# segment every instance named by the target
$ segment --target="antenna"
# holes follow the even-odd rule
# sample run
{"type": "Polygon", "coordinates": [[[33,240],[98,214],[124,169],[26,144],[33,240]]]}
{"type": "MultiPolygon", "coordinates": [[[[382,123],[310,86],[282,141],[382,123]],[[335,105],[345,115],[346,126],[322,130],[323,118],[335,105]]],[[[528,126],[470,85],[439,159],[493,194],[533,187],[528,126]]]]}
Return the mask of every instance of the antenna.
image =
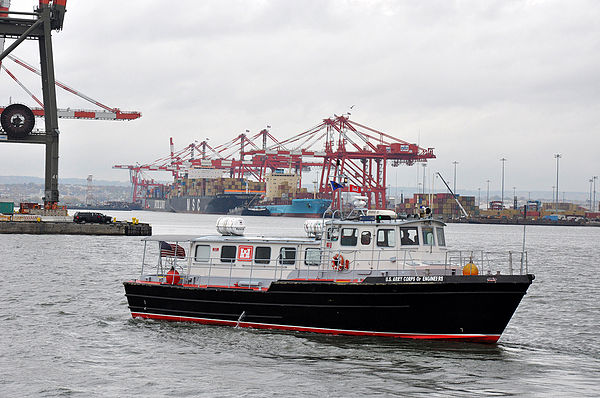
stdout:
{"type": "Polygon", "coordinates": [[[437,172],[437,174],[441,179],[446,186],[450,193],[453,195],[454,199],[458,205],[463,214],[465,218],[469,218],[468,214],[461,204],[458,200],[456,195],[449,186],[442,176],[440,172],[437,172]]]}

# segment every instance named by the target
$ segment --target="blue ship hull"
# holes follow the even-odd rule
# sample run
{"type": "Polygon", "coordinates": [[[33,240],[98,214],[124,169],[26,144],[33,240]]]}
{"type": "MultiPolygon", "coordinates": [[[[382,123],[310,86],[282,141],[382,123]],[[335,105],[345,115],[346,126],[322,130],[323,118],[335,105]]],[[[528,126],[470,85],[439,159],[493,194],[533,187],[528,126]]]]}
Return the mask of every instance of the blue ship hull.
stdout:
{"type": "Polygon", "coordinates": [[[293,199],[291,204],[287,205],[269,205],[263,206],[270,211],[272,217],[273,216],[302,217],[309,218],[320,218],[329,207],[331,203],[331,200],[325,199],[293,199]]]}

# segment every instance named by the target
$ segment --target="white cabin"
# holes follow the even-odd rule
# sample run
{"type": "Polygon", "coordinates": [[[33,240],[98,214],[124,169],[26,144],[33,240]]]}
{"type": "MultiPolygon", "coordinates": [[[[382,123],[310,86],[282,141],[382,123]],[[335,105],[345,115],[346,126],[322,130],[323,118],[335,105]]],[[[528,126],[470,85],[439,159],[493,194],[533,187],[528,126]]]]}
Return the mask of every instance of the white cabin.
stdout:
{"type": "MultiPolygon", "coordinates": [[[[173,267],[181,275],[182,285],[229,287],[246,287],[259,290],[267,289],[272,281],[303,279],[354,282],[359,282],[370,276],[398,276],[451,275],[460,273],[464,264],[478,262],[480,268],[492,260],[482,252],[466,252],[447,250],[443,222],[429,218],[400,220],[383,217],[362,216],[355,220],[327,219],[315,224],[315,220],[307,221],[305,228],[308,238],[282,238],[278,237],[221,235],[195,236],[168,235],[147,237],[143,240],[147,243],[153,241],[159,243],[159,253],[152,253],[151,246],[144,258],[140,280],[164,283],[166,273],[173,267]],[[145,264],[146,259],[153,254],[159,259],[156,265],[145,264]],[[156,269],[150,274],[145,274],[149,267],[156,269]]],[[[512,254],[509,254],[508,264],[512,274],[512,254]]]]}

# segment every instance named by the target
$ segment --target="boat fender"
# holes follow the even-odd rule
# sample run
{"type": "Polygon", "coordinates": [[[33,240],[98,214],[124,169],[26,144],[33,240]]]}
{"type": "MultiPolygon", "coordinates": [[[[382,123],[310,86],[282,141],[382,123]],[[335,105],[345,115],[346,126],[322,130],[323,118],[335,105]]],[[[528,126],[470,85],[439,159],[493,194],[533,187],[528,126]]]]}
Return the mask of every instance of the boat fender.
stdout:
{"type": "Polygon", "coordinates": [[[479,271],[477,266],[471,262],[469,262],[463,267],[462,271],[463,275],[478,275],[479,271]]]}
{"type": "Polygon", "coordinates": [[[170,270],[167,272],[166,279],[167,284],[175,285],[180,283],[180,276],[178,271],[174,269],[173,265],[170,270]]]}
{"type": "Polygon", "coordinates": [[[332,268],[335,270],[339,271],[348,270],[349,268],[349,260],[345,260],[342,255],[338,254],[337,254],[333,256],[332,263],[332,268]]]}

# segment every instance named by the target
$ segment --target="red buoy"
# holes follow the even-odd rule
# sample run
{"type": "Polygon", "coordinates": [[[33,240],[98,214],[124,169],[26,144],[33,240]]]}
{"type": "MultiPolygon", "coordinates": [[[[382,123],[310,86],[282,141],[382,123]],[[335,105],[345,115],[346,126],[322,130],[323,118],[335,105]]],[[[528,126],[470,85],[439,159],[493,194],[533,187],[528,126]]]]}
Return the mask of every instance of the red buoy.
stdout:
{"type": "Polygon", "coordinates": [[[179,284],[180,280],[180,276],[178,271],[173,268],[175,267],[171,267],[171,269],[167,272],[166,279],[167,284],[179,284]]]}

